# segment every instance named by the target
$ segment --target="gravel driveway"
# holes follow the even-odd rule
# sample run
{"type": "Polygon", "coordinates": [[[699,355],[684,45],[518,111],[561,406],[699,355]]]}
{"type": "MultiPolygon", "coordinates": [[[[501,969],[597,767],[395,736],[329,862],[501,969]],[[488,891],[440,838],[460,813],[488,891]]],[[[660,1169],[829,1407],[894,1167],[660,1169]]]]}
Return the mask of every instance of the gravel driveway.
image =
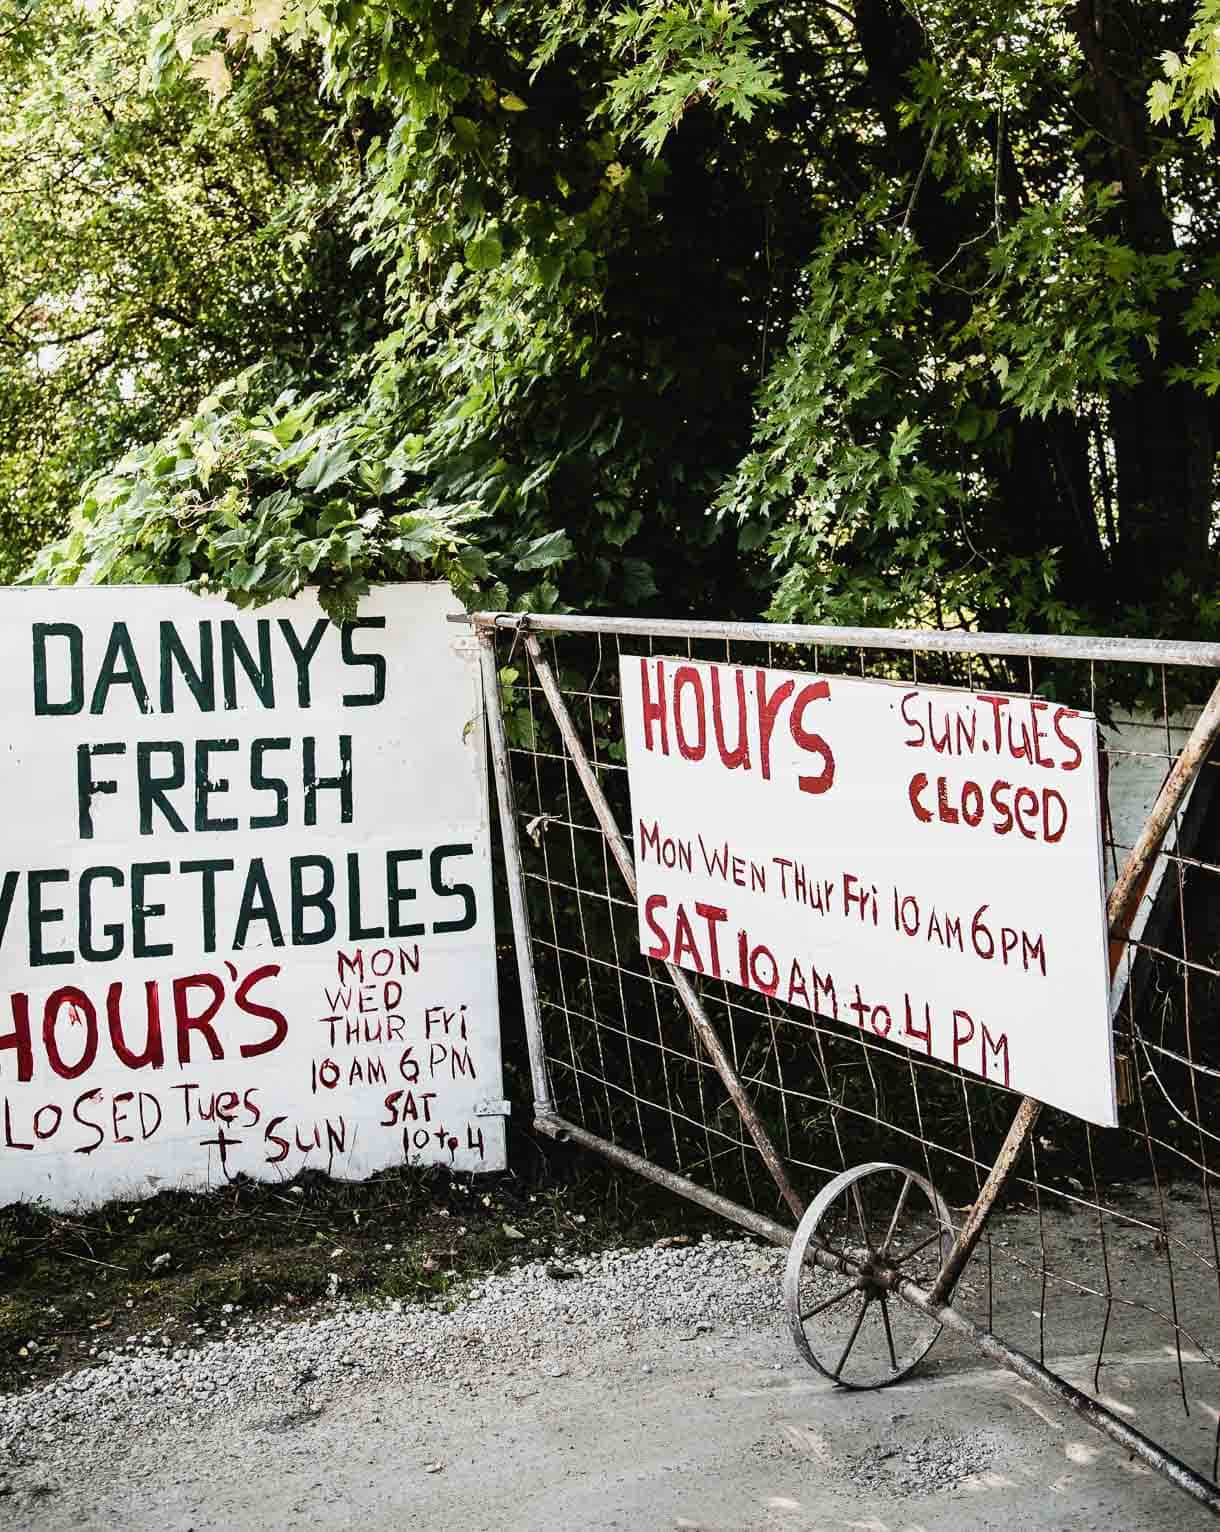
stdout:
{"type": "MultiPolygon", "coordinates": [[[[1167,1532],[1215,1523],[1177,1493],[1009,1374],[991,1370],[945,1336],[918,1380],[879,1393],[843,1394],[798,1362],[778,1307],[781,1253],[740,1239],[704,1241],[530,1264],[475,1284],[443,1308],[349,1306],[340,1298],[306,1321],[228,1315],[229,1337],[191,1350],[162,1345],[157,1333],[132,1334],[123,1353],[37,1389],[0,1399],[0,1521],[45,1532],[80,1528],[169,1529],[339,1527],[505,1529],[611,1528],[802,1529],[909,1532],[1021,1525],[1085,1532],[1122,1525],[1167,1532]]],[[[1153,1422],[1169,1361],[1156,1350],[1126,1358],[1117,1382],[1134,1412],[1153,1422]]],[[[1088,1360],[1060,1359],[1082,1381],[1088,1360]]],[[[1200,1419],[1200,1444],[1214,1421],[1200,1419]]]]}

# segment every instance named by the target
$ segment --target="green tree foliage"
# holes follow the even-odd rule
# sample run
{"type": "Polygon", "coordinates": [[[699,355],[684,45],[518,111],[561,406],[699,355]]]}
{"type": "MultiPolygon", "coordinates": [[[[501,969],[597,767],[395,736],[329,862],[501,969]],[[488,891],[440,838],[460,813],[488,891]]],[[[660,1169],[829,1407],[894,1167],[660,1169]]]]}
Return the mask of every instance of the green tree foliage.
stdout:
{"type": "Polygon", "coordinates": [[[50,532],[61,529],[86,477],[114,461],[131,444],[156,437],[221,381],[262,362],[268,392],[290,384],[304,391],[344,386],[357,357],[380,337],[381,297],[373,284],[350,282],[350,249],[342,219],[359,166],[357,153],[334,132],[334,115],[317,103],[317,61],[287,54],[261,73],[248,69],[223,113],[209,113],[193,80],[149,90],[145,37],[137,15],[39,0],[0,0],[0,578],[11,578],[50,532]]]}
{"type": "MultiPolygon", "coordinates": [[[[218,588],[242,606],[293,595],[308,584],[320,585],[323,603],[336,620],[353,617],[360,597],[374,580],[408,579],[422,568],[444,572],[458,591],[473,593],[489,571],[486,561],[461,533],[462,516],[398,510],[394,497],[404,477],[397,456],[361,411],[334,412],[332,395],[297,396],[291,389],[260,408],[251,397],[251,373],[221,384],[191,416],[155,444],[135,449],[91,481],[67,536],[41,551],[33,567],[36,578],[52,583],[192,583],[197,589],[218,588]]],[[[527,570],[556,562],[571,550],[561,532],[516,547],[514,564],[527,570]]]]}
{"type": "Polygon", "coordinates": [[[183,2],[145,13],[127,0],[128,31],[145,28],[148,85],[187,114],[199,144],[237,134],[258,91],[319,85],[328,142],[355,160],[332,196],[357,292],[377,305],[377,322],[347,347],[343,393],[319,401],[309,380],[279,406],[256,378],[246,399],[221,402],[86,496],[69,541],[40,560],[43,578],[193,576],[240,529],[246,541],[219,578],[247,600],[280,592],[313,571],[347,603],[366,580],[414,558],[533,605],[708,607],[814,620],[1195,629],[1214,626],[1220,184],[1209,143],[1215,20],[1185,0],[1006,0],[998,7],[973,0],[693,0],[630,5],[579,0],[386,0],[238,0],[224,15],[183,2]],[[356,446],[310,486],[289,441],[251,467],[259,410],[297,411],[307,399],[310,428],[356,446]],[[123,552],[148,493],[169,506],[166,476],[187,496],[183,550],[163,521],[157,555],[134,565],[123,552]],[[199,461],[187,439],[198,430],[237,442],[229,478],[175,480],[166,461],[199,461]],[[429,532],[400,548],[402,517],[429,532]]]}
{"type": "Polygon", "coordinates": [[[1190,133],[1206,148],[1213,144],[1215,135],[1214,107],[1220,99],[1220,0],[1200,0],[1193,24],[1186,38],[1184,54],[1168,49],[1160,55],[1164,78],[1153,82],[1148,91],[1148,111],[1156,123],[1168,122],[1176,111],[1190,133]]]}

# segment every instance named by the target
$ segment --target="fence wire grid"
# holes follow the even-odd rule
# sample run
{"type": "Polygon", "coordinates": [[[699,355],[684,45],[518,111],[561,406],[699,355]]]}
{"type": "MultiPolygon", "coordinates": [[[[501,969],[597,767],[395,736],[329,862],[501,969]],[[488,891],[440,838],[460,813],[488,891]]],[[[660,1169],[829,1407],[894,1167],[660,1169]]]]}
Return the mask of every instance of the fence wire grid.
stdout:
{"type": "MultiPolygon", "coordinates": [[[[1120,961],[1114,988],[1121,1126],[1104,1130],[1045,1108],[953,1300],[976,1321],[1049,1366],[1071,1370],[1113,1411],[1135,1414],[1123,1398],[1133,1364],[1164,1368],[1163,1408],[1139,1425],[1200,1475],[1220,1478],[1220,1026],[1220,801],[1215,794],[1220,754],[1212,753],[1171,826],[1120,961]]],[[[791,1222],[775,1184],[664,969],[639,952],[636,905],[582,786],[519,632],[486,619],[482,631],[493,635],[527,895],[546,1073],[558,1116],[748,1208],[791,1222]]],[[[564,703],[625,839],[632,844],[618,678],[621,655],[658,655],[1041,697],[1097,714],[1103,738],[1103,837],[1108,876],[1114,879],[1220,670],[1156,659],[1079,659],[994,651],[949,652],[845,643],[798,644],[754,635],[679,639],[671,632],[559,631],[530,627],[559,683],[564,703]]],[[[890,1160],[926,1175],[963,1219],[991,1169],[1020,1097],[892,1042],[753,992],[705,978],[694,981],[708,1016],[803,1198],[862,1160],[890,1160]]]]}

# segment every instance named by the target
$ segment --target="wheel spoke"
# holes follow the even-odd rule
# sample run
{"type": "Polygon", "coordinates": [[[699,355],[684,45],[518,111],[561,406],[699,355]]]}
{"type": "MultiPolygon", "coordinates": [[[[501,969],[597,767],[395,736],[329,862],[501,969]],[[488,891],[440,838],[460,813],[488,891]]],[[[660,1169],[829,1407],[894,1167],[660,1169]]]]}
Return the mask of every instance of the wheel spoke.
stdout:
{"type": "Polygon", "coordinates": [[[807,1213],[786,1262],[784,1288],[786,1317],[797,1346],[808,1361],[837,1387],[856,1390],[888,1387],[908,1375],[927,1353],[943,1326],[925,1313],[913,1325],[894,1311],[898,1298],[908,1290],[919,1307],[917,1283],[924,1285],[955,1237],[956,1220],[933,1184],[916,1171],[899,1165],[877,1163],[842,1171],[822,1192],[807,1213]],[[804,1275],[806,1268],[820,1267],[825,1276],[804,1275]],[[880,1303],[880,1316],[870,1316],[870,1304],[880,1303]]]}
{"type": "Polygon", "coordinates": [[[872,1295],[866,1291],[864,1295],[864,1300],[844,1350],[838,1364],[831,1375],[836,1381],[840,1379],[843,1368],[846,1363],[857,1338],[870,1303],[872,1299],[872,1295]]]}
{"type": "Polygon", "coordinates": [[[862,1236],[866,1247],[871,1254],[876,1254],[876,1249],[869,1233],[859,1193],[858,1185],[853,1183],[850,1190],[862,1236]]]}
{"type": "Polygon", "coordinates": [[[802,1323],[836,1304],[854,1292],[859,1291],[859,1285],[856,1281],[840,1290],[831,1297],[819,1303],[809,1310],[800,1314],[802,1323]]]}
{"type": "Polygon", "coordinates": [[[845,1263],[854,1263],[854,1259],[848,1252],[845,1247],[841,1249],[833,1245],[823,1237],[819,1236],[814,1241],[819,1249],[830,1255],[837,1261],[845,1263]]]}
{"type": "Polygon", "coordinates": [[[882,1293],[879,1298],[887,1343],[891,1360],[893,1371],[898,1373],[899,1365],[894,1344],[886,1297],[882,1293]]]}
{"type": "Polygon", "coordinates": [[[892,1215],[882,1248],[882,1253],[888,1253],[891,1242],[894,1236],[905,1205],[913,1180],[908,1174],[905,1178],[892,1215]]]}
{"type": "Polygon", "coordinates": [[[895,1265],[901,1267],[935,1241],[941,1240],[944,1234],[944,1230],[938,1229],[904,1254],[895,1257],[895,1265]]]}

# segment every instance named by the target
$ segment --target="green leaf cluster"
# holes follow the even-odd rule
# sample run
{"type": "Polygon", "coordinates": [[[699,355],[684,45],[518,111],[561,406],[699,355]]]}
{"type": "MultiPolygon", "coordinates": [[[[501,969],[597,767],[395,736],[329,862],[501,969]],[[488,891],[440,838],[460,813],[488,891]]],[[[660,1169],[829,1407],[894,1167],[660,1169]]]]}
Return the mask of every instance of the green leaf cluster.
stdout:
{"type": "MultiPolygon", "coordinates": [[[[443,513],[400,509],[396,498],[407,476],[402,457],[375,422],[358,411],[335,413],[333,397],[321,394],[299,399],[289,390],[264,407],[255,403],[250,373],[222,386],[158,443],[134,450],[92,481],[81,500],[66,536],[39,552],[26,579],[47,585],[181,583],[224,594],[240,607],[261,605],[316,584],[323,609],[337,622],[350,619],[372,583],[442,575],[462,595],[493,579],[493,568],[468,535],[478,508],[455,506],[443,513]]],[[[535,575],[562,561],[571,550],[564,534],[554,533],[518,544],[505,569],[535,575]]]]}
{"type": "Polygon", "coordinates": [[[612,57],[627,67],[611,81],[600,111],[617,126],[627,125],[646,151],[656,155],[689,109],[705,101],[749,124],[759,109],[784,99],[778,72],[765,56],[758,35],[749,25],[753,14],[765,9],[760,0],[734,4],[731,0],[704,0],[692,6],[647,5],[640,9],[629,6],[612,15],[612,57]]]}
{"type": "Polygon", "coordinates": [[[1215,139],[1215,112],[1220,99],[1220,0],[1200,0],[1181,53],[1167,48],[1159,55],[1164,77],[1152,81],[1147,93],[1147,107],[1153,122],[1168,123],[1176,113],[1188,131],[1205,148],[1211,148],[1215,139]]]}
{"type": "Polygon", "coordinates": [[[12,579],[39,544],[64,526],[84,481],[141,441],[153,441],[221,381],[262,363],[266,390],[343,388],[349,369],[380,334],[382,296],[375,282],[353,287],[343,213],[358,172],[358,156],[334,134],[335,115],[317,99],[317,55],[285,53],[242,70],[240,85],[218,110],[210,110],[195,81],[176,77],[150,90],[144,30],[153,15],[144,5],[54,5],[48,0],[15,0],[0,9],[0,578],[12,579]]]}

